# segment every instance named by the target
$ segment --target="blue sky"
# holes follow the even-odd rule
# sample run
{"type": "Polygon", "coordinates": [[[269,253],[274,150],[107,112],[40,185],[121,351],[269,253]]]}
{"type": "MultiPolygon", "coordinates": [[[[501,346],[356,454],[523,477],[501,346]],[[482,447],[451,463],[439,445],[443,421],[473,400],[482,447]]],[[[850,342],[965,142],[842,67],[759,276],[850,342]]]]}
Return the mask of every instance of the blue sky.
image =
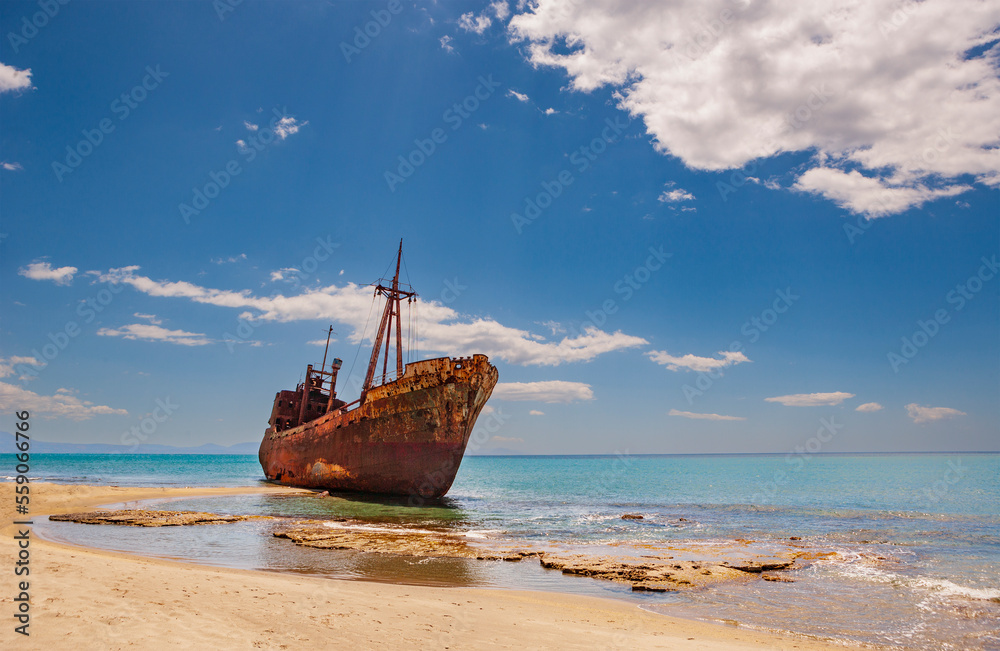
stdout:
{"type": "Polygon", "coordinates": [[[402,237],[407,278],[422,297],[417,311],[419,356],[488,353],[501,372],[480,448],[536,453],[786,452],[818,440],[822,451],[996,450],[1000,399],[1000,210],[1000,110],[995,7],[929,2],[900,11],[894,3],[781,5],[752,12],[729,1],[620,7],[604,0],[473,3],[245,2],[77,2],[44,11],[36,1],[0,5],[0,234],[0,406],[8,430],[16,409],[31,409],[37,438],[51,441],[121,443],[136,426],[149,444],[227,444],[260,439],[277,389],[294,387],[308,363],[319,363],[326,326],[337,332],[331,353],[345,359],[341,393],[357,395],[346,375],[362,376],[369,345],[363,335],[374,281],[387,270],[402,237]]]}

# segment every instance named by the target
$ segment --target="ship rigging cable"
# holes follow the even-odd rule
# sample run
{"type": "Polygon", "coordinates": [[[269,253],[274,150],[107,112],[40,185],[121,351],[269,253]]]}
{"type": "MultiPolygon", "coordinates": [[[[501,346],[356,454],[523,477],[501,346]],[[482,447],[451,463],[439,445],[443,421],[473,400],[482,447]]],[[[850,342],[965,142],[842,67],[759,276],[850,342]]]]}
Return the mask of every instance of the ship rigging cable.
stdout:
{"type": "Polygon", "coordinates": [[[362,346],[364,342],[371,316],[373,312],[377,295],[373,295],[372,303],[370,309],[362,335],[359,342],[355,357],[348,375],[348,379],[353,378],[353,371],[362,346]]]}

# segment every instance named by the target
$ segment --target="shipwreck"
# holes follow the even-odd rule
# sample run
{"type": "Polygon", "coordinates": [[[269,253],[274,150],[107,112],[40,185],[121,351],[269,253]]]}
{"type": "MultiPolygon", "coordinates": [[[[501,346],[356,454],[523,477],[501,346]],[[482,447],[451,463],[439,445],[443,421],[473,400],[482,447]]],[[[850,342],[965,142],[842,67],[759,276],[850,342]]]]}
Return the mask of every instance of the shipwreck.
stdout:
{"type": "Polygon", "coordinates": [[[266,478],[286,485],[341,491],[439,498],[448,492],[458,471],[473,428],[498,379],[498,371],[482,353],[459,358],[442,357],[403,364],[401,307],[404,300],[409,308],[417,296],[412,287],[400,288],[399,276],[403,245],[400,241],[392,284],[383,279],[375,284],[373,301],[383,296],[385,302],[359,399],[349,403],[337,398],[337,378],[343,360],[335,358],[328,367],[326,362],[329,343],[319,370],[308,364],[303,382],[293,390],[278,391],[258,454],[266,478]],[[390,347],[395,348],[395,370],[389,366],[390,347]],[[382,374],[376,373],[381,354],[382,374]]]}

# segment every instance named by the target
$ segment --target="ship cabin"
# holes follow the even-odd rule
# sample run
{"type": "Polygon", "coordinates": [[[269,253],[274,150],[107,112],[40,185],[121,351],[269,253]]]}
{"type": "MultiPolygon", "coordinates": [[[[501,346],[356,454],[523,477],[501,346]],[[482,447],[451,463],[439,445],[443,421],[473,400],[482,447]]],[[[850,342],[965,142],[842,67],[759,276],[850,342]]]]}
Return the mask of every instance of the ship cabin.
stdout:
{"type": "Polygon", "coordinates": [[[282,390],[276,394],[269,422],[270,427],[275,431],[281,431],[299,426],[322,416],[347,404],[336,397],[336,385],[337,375],[342,365],[342,359],[334,359],[329,371],[323,366],[320,371],[315,371],[312,365],[308,365],[304,381],[294,390],[282,390]]]}

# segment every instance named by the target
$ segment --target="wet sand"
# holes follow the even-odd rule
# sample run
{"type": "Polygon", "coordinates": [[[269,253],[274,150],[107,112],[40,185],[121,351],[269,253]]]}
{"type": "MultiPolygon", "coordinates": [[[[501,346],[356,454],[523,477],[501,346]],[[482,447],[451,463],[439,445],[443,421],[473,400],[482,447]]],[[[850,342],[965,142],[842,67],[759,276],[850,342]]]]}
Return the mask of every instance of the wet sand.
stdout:
{"type": "MultiPolygon", "coordinates": [[[[256,571],[224,569],[62,545],[35,539],[31,542],[30,580],[31,612],[30,639],[14,634],[12,619],[0,635],[6,648],[9,640],[29,648],[155,648],[314,649],[354,645],[360,648],[509,648],[830,649],[842,647],[802,638],[786,637],[652,614],[624,601],[552,593],[466,588],[441,588],[338,580],[256,571]]],[[[296,489],[278,487],[246,488],[140,488],[31,484],[32,514],[53,514],[89,510],[101,505],[158,498],[257,493],[294,493],[296,489]]],[[[4,483],[2,517],[1,555],[12,565],[16,554],[12,483],[4,483]]],[[[0,592],[3,612],[12,612],[16,577],[9,573],[8,586],[0,592]]]]}

